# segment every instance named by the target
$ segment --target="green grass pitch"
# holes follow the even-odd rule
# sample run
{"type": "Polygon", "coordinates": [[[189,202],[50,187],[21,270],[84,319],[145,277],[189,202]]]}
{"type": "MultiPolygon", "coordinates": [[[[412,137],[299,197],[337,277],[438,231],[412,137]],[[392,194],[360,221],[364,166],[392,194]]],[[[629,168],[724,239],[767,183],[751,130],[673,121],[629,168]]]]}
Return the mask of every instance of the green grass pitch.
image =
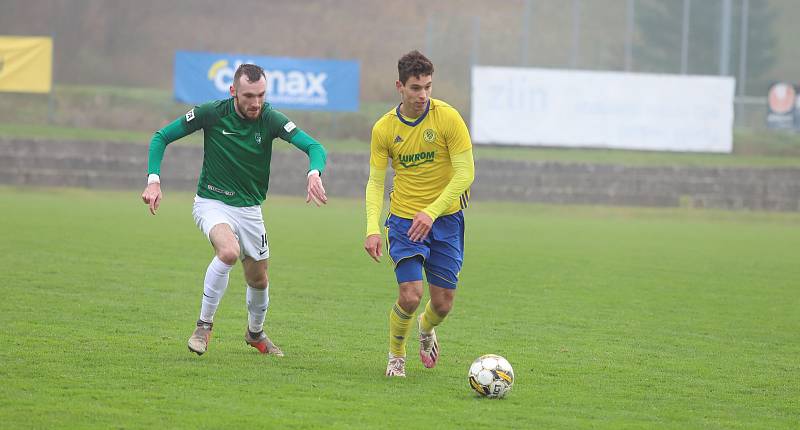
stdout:
{"type": "Polygon", "coordinates": [[[307,206],[300,198],[270,197],[264,205],[272,256],[270,261],[271,303],[267,321],[268,334],[286,351],[286,358],[262,356],[242,342],[246,321],[243,274],[237,264],[215,321],[215,333],[208,353],[198,358],[185,347],[199,310],[203,275],[212,250],[191,219],[191,194],[168,191],[158,217],[149,216],[137,193],[0,187],[0,428],[581,428],[768,429],[800,427],[800,215],[682,210],[547,206],[476,201],[467,212],[466,259],[454,310],[438,331],[443,355],[436,369],[424,369],[416,356],[416,338],[410,343],[406,380],[384,378],[388,313],[397,291],[388,260],[376,265],[363,252],[363,202],[337,199],[320,209],[307,206]],[[515,366],[516,384],[506,400],[478,399],[469,389],[465,373],[473,359],[484,353],[502,354],[515,366]]]}

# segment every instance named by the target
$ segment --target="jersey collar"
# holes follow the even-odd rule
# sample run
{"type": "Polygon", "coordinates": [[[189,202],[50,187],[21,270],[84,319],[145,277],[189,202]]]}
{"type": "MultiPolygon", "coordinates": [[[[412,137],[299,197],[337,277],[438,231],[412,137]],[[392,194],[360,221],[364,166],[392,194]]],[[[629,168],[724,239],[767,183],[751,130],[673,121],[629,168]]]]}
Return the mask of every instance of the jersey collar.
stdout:
{"type": "Polygon", "coordinates": [[[417,125],[424,120],[428,113],[430,108],[431,100],[429,99],[424,112],[416,120],[412,122],[405,119],[401,114],[400,107],[402,103],[397,105],[396,110],[396,114],[399,120],[403,123],[409,126],[413,127],[417,125]]]}

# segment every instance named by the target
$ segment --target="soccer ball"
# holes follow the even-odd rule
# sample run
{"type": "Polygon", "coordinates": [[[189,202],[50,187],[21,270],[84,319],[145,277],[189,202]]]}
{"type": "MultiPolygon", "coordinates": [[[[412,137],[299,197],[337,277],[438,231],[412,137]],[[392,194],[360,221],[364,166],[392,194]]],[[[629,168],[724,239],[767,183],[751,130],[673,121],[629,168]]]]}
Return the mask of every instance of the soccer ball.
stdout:
{"type": "Polygon", "coordinates": [[[483,396],[491,398],[503,398],[511,389],[514,382],[514,375],[512,367],[506,359],[498,355],[492,354],[487,354],[476,359],[471,365],[469,371],[469,383],[472,389],[483,396]]]}

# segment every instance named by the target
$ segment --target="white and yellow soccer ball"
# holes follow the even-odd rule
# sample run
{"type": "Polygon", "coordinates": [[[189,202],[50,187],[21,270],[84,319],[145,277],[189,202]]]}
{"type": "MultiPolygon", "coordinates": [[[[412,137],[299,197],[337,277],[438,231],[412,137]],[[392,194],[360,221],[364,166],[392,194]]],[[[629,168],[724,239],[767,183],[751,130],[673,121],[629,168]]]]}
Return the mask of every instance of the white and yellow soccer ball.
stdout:
{"type": "Polygon", "coordinates": [[[472,389],[481,395],[490,398],[503,398],[511,389],[514,382],[514,374],[512,366],[504,357],[493,354],[486,354],[476,359],[471,365],[469,369],[469,383],[472,389]]]}

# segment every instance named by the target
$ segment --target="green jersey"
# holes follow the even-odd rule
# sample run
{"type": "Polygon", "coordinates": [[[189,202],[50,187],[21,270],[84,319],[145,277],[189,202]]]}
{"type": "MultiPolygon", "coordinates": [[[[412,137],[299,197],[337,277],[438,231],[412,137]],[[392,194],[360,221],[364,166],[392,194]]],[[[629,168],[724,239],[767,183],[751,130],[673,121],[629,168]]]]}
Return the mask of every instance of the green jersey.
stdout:
{"type": "Polygon", "coordinates": [[[204,159],[197,190],[197,196],[221,201],[229,205],[239,207],[260,205],[264,201],[268,189],[273,140],[277,137],[296,146],[310,156],[310,170],[315,169],[323,172],[326,155],[323,147],[301,130],[282,113],[273,109],[268,103],[264,103],[260,117],[254,120],[244,119],[235,112],[234,98],[203,104],[194,108],[154,134],[150,147],[148,173],[160,175],[160,165],[166,145],[200,129],[204,130],[204,159]]]}

